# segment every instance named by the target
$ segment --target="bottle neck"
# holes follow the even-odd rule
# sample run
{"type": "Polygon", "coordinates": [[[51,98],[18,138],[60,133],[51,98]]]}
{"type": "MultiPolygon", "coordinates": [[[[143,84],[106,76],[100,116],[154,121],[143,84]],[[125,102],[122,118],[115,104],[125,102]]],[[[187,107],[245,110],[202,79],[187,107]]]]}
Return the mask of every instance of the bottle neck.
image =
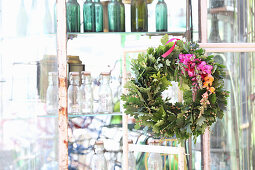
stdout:
{"type": "Polygon", "coordinates": [[[164,2],[164,0],[158,0],[158,2],[164,2]]]}
{"type": "Polygon", "coordinates": [[[94,0],[94,2],[100,2],[100,0],[94,0]]]}
{"type": "Polygon", "coordinates": [[[70,84],[72,85],[79,86],[79,76],[71,76],[70,79],[70,84]]]}
{"type": "Polygon", "coordinates": [[[110,83],[110,76],[102,76],[102,81],[100,82],[104,85],[109,85],[110,83]]]}
{"type": "Polygon", "coordinates": [[[103,154],[104,148],[104,146],[102,145],[97,145],[95,148],[95,153],[98,154],[103,154]]]}
{"type": "Polygon", "coordinates": [[[91,77],[89,76],[83,76],[82,79],[82,84],[89,85],[91,85],[91,77]]]}
{"type": "Polygon", "coordinates": [[[77,0],[68,0],[68,2],[77,3],[77,0]]]}

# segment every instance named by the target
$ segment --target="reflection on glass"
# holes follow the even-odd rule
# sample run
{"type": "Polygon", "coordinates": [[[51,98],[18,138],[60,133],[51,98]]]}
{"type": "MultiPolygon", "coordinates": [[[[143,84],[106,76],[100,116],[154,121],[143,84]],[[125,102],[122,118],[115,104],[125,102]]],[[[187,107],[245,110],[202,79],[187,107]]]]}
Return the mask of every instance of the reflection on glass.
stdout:
{"type": "Polygon", "coordinates": [[[158,0],[158,2],[156,6],[156,31],[159,32],[167,32],[168,22],[168,17],[167,6],[164,0],[158,0]]]}
{"type": "Polygon", "coordinates": [[[221,42],[221,39],[219,33],[219,29],[218,22],[219,22],[217,18],[217,15],[215,14],[212,15],[211,24],[211,30],[210,35],[208,41],[209,42],[213,43],[220,42],[221,42]]]}
{"type": "Polygon", "coordinates": [[[217,8],[225,6],[224,5],[224,0],[211,0],[210,3],[210,8],[217,8]]]}
{"type": "Polygon", "coordinates": [[[211,164],[211,169],[242,170],[250,169],[250,167],[255,167],[255,145],[254,140],[255,134],[254,129],[255,125],[252,119],[255,115],[255,96],[255,66],[255,56],[251,53],[227,53],[221,54],[217,53],[217,60],[225,63],[226,67],[226,71],[225,88],[231,93],[228,102],[228,107],[222,120],[218,120],[211,128],[210,146],[211,164]]]}
{"type": "Polygon", "coordinates": [[[67,32],[80,32],[80,7],[77,1],[78,0],[68,0],[68,2],[66,4],[66,9],[67,25],[67,32]]]}
{"type": "Polygon", "coordinates": [[[103,32],[103,6],[100,2],[100,0],[96,0],[94,1],[95,9],[95,32],[103,32]]]}
{"type": "Polygon", "coordinates": [[[56,72],[49,72],[48,77],[48,85],[46,97],[46,109],[48,114],[57,114],[58,112],[58,83],[57,85],[58,76],[56,72]]]}

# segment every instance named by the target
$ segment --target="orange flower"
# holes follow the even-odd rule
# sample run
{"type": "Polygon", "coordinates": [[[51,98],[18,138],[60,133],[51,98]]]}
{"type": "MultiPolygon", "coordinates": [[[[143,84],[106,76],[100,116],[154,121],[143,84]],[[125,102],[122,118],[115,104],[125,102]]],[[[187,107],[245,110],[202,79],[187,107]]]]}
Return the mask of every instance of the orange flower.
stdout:
{"type": "Polygon", "coordinates": [[[211,93],[214,93],[215,92],[215,88],[214,87],[210,87],[210,89],[209,89],[211,93]]]}
{"type": "Polygon", "coordinates": [[[203,88],[209,88],[209,85],[212,86],[212,82],[214,81],[214,77],[210,74],[208,75],[204,78],[203,88]]]}

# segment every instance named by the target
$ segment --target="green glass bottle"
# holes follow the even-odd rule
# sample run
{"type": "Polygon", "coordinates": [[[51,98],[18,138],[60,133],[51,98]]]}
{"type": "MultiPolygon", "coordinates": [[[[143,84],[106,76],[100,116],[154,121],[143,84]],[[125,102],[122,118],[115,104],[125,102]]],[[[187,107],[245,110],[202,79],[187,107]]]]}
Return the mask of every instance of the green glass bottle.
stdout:
{"type": "Polygon", "coordinates": [[[119,4],[118,0],[111,0],[108,4],[108,20],[109,32],[119,32],[120,30],[120,2],[119,4]]]}
{"type": "Polygon", "coordinates": [[[159,32],[167,32],[168,22],[168,17],[167,6],[165,2],[163,1],[165,0],[158,0],[158,2],[156,6],[156,31],[159,32]]]}
{"type": "Polygon", "coordinates": [[[86,0],[84,3],[83,7],[83,11],[84,25],[84,32],[94,32],[95,30],[95,4],[91,1],[93,0],[86,0]]]}
{"type": "Polygon", "coordinates": [[[131,31],[134,32],[148,32],[148,16],[147,1],[145,0],[132,0],[131,3],[131,31]]]}
{"type": "Polygon", "coordinates": [[[95,9],[95,31],[98,32],[103,32],[103,6],[100,2],[100,0],[96,0],[94,1],[95,9]]]}
{"type": "Polygon", "coordinates": [[[120,32],[125,32],[125,7],[122,1],[123,0],[119,0],[120,8],[120,32]]]}
{"type": "Polygon", "coordinates": [[[80,32],[80,7],[77,1],[78,0],[68,0],[67,4],[66,2],[66,7],[67,13],[66,11],[67,23],[67,32],[80,32]]]}

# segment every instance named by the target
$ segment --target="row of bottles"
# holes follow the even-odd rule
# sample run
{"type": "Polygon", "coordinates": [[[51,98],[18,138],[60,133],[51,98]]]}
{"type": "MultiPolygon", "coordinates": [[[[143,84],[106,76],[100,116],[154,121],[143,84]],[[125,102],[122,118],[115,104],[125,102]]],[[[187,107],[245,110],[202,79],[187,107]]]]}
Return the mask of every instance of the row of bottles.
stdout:
{"type": "MultiPolygon", "coordinates": [[[[96,141],[95,146],[95,154],[93,155],[92,162],[92,167],[91,165],[92,170],[107,170],[111,168],[108,168],[107,162],[104,155],[104,145],[103,141],[96,141]]],[[[129,150],[128,157],[128,170],[135,170],[136,168],[136,159],[134,155],[134,152],[130,151],[129,150]]],[[[131,144],[134,142],[130,140],[128,143],[131,144]]]]}
{"type": "MultiPolygon", "coordinates": [[[[83,5],[83,20],[84,32],[103,32],[104,30],[103,6],[99,0],[86,0],[83,5]]],[[[148,32],[148,17],[147,0],[131,0],[131,32],[148,32]]],[[[108,4],[107,9],[108,7],[108,24],[109,32],[125,32],[125,7],[122,0],[111,0],[108,4]]],[[[76,0],[68,0],[67,5],[67,32],[80,32],[80,6],[76,0]]],[[[168,25],[168,15],[167,6],[164,0],[158,0],[156,7],[156,32],[166,32],[168,25]]]]}
{"type": "MultiPolygon", "coordinates": [[[[104,145],[102,141],[97,141],[95,144],[95,153],[92,159],[92,170],[107,170],[107,163],[104,154],[104,145]]],[[[147,163],[148,163],[148,170],[163,170],[163,163],[161,155],[158,153],[150,153],[147,163]]],[[[128,156],[128,170],[135,170],[136,168],[136,159],[134,153],[135,152],[129,151],[128,156]]],[[[160,145],[160,141],[158,140],[154,140],[150,142],[150,145],[158,146],[160,145]]],[[[129,139],[128,144],[133,144],[133,141],[129,139]]]]}
{"type": "Polygon", "coordinates": [[[82,77],[82,81],[81,86],[79,86],[80,82],[80,77],[78,72],[70,72],[70,84],[68,88],[68,113],[71,114],[81,114],[79,113],[89,114],[93,113],[93,107],[94,105],[98,105],[98,113],[112,113],[113,109],[113,105],[112,92],[110,86],[110,73],[101,73],[100,77],[101,81],[101,83],[99,89],[99,99],[98,101],[94,101],[93,94],[91,77],[91,73],[82,71],[84,72],[81,72],[82,77]]]}
{"type": "MultiPolygon", "coordinates": [[[[101,79],[101,83],[99,87],[99,96],[98,100],[94,100],[93,93],[91,77],[91,72],[81,72],[82,78],[82,82],[80,86],[80,77],[79,72],[70,72],[69,78],[70,78],[68,90],[68,114],[90,114],[94,112],[93,108],[94,106],[98,107],[98,113],[113,113],[113,103],[112,92],[110,86],[110,73],[101,73],[100,77],[101,79]]],[[[50,72],[48,76],[48,85],[46,97],[46,109],[48,114],[57,114],[58,110],[58,86],[57,81],[58,77],[56,72],[50,72]]]]}

